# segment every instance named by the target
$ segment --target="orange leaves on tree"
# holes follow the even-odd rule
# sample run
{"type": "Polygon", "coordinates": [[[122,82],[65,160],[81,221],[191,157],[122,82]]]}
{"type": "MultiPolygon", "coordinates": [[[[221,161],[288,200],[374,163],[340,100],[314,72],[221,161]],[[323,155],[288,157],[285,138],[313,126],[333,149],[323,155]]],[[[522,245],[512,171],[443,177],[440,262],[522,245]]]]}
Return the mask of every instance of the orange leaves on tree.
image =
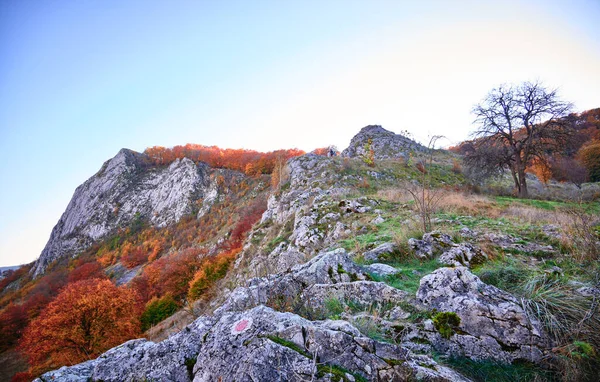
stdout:
{"type": "Polygon", "coordinates": [[[107,278],[100,263],[96,261],[85,263],[78,266],[71,271],[68,277],[68,282],[72,283],[83,280],[90,279],[100,279],[107,278]]]}
{"type": "Polygon", "coordinates": [[[188,299],[191,301],[197,300],[219,280],[225,276],[230,265],[240,251],[240,248],[236,248],[219,254],[219,255],[208,258],[204,260],[199,269],[195,274],[189,285],[188,299]]]}
{"type": "Polygon", "coordinates": [[[178,159],[186,157],[196,162],[204,162],[212,167],[219,168],[226,168],[246,173],[248,175],[271,174],[279,158],[283,158],[284,161],[290,158],[304,154],[304,151],[296,149],[280,150],[265,153],[252,150],[236,149],[224,149],[214,146],[207,146],[192,144],[187,144],[184,146],[176,146],[172,148],[168,148],[157,146],[147,148],[144,152],[155,165],[167,165],[178,159]]]}
{"type": "Polygon", "coordinates": [[[527,171],[537,176],[541,182],[546,183],[552,178],[552,170],[547,161],[543,161],[538,158],[534,158],[531,165],[527,167],[527,171]]]}
{"type": "Polygon", "coordinates": [[[39,372],[64,365],[71,365],[96,357],[108,349],[140,334],[139,310],[135,296],[130,290],[117,287],[108,280],[90,279],[67,285],[36,319],[27,327],[21,341],[21,349],[27,356],[34,372],[39,372]]]}
{"type": "Polygon", "coordinates": [[[582,147],[577,154],[577,156],[583,165],[586,167],[590,181],[595,182],[600,181],[600,140],[593,140],[587,144],[582,147]]]}

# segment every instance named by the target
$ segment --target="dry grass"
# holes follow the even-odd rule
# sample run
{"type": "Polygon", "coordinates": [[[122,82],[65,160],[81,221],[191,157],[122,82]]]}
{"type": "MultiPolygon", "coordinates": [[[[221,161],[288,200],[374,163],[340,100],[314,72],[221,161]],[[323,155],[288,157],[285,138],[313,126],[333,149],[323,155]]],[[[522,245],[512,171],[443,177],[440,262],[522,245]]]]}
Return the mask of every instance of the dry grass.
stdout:
{"type": "Polygon", "coordinates": [[[395,203],[407,203],[413,200],[412,196],[404,189],[395,187],[393,188],[387,188],[378,190],[376,196],[380,199],[390,202],[395,203]]]}
{"type": "Polygon", "coordinates": [[[451,191],[444,191],[439,204],[439,209],[444,211],[461,215],[469,215],[473,216],[484,215],[490,218],[499,218],[501,210],[491,201],[487,198],[479,195],[462,193],[451,191]]]}
{"type": "Polygon", "coordinates": [[[569,220],[568,215],[561,211],[553,211],[541,209],[533,207],[518,205],[511,205],[502,210],[501,216],[515,219],[523,223],[536,224],[542,223],[553,224],[561,226],[566,226],[569,220]]]}
{"type": "Polygon", "coordinates": [[[172,334],[177,333],[184,329],[188,325],[193,322],[196,317],[187,310],[185,309],[179,311],[146,331],[145,336],[148,340],[155,342],[159,342],[167,338],[172,334]]]}

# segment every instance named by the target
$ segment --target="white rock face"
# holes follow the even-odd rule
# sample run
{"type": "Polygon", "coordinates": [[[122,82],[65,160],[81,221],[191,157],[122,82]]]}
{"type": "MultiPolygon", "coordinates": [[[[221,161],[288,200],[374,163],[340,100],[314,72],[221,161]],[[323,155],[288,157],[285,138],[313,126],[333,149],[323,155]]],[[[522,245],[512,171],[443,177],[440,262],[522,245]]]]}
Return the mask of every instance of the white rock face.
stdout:
{"type": "Polygon", "coordinates": [[[52,232],[49,240],[32,270],[35,276],[41,275],[49,264],[61,257],[76,255],[97,240],[105,237],[119,227],[125,227],[138,218],[144,219],[154,226],[161,227],[177,222],[181,217],[192,212],[194,201],[205,196],[211,183],[210,174],[214,171],[233,173],[240,177],[244,175],[226,170],[212,170],[204,163],[197,164],[186,158],[176,160],[167,167],[152,166],[145,155],[123,148],[115,157],[107,161],[97,173],[77,188],[66,210],[52,232]]]}

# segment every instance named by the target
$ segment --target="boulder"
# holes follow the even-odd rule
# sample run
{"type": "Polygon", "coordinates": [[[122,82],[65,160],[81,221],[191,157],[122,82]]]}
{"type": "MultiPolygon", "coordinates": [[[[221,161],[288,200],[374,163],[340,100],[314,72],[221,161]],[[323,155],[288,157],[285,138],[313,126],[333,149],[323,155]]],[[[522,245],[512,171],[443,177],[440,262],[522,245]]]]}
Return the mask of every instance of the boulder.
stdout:
{"type": "Polygon", "coordinates": [[[399,271],[398,269],[386,264],[378,263],[374,263],[364,267],[364,268],[368,273],[373,274],[380,277],[387,277],[398,273],[399,271]]]}
{"type": "Polygon", "coordinates": [[[359,133],[353,137],[348,148],[346,148],[340,155],[344,157],[356,157],[361,158],[371,154],[367,151],[372,151],[374,159],[408,158],[410,152],[418,151],[425,152],[427,149],[413,140],[403,135],[397,134],[387,130],[378,125],[370,125],[361,129],[359,133]]]}
{"type": "Polygon", "coordinates": [[[485,284],[465,267],[441,268],[422,278],[417,293],[417,300],[430,309],[435,309],[439,312],[454,312],[461,319],[458,327],[449,338],[445,338],[431,325],[425,327],[422,332],[439,352],[463,356],[478,360],[491,359],[501,362],[509,363],[515,360],[525,360],[541,363],[545,352],[551,345],[549,338],[544,332],[539,321],[525,311],[518,300],[512,295],[493,286],[485,284]]]}
{"type": "Polygon", "coordinates": [[[350,302],[356,306],[360,306],[366,309],[387,305],[395,306],[400,303],[409,301],[412,298],[406,292],[392,287],[382,282],[363,281],[332,284],[319,284],[313,285],[304,290],[301,296],[301,300],[304,306],[316,311],[322,310],[325,307],[327,300],[334,299],[346,303],[350,302]]]}
{"type": "Polygon", "coordinates": [[[439,262],[445,265],[456,266],[465,266],[470,268],[473,265],[481,264],[487,260],[487,256],[480,248],[476,247],[469,243],[462,243],[452,247],[439,256],[439,262]]]}
{"type": "Polygon", "coordinates": [[[280,307],[291,304],[303,304],[299,297],[304,289],[315,284],[331,284],[363,280],[367,278],[362,269],[351,260],[347,252],[343,248],[319,254],[306,263],[298,265],[282,273],[265,277],[250,279],[245,287],[238,287],[229,295],[224,303],[215,312],[245,310],[261,304],[265,304],[280,307]]]}
{"type": "Polygon", "coordinates": [[[387,242],[389,243],[384,243],[371,250],[368,251],[363,254],[364,259],[368,261],[377,261],[381,260],[384,255],[388,255],[393,253],[398,250],[398,246],[391,242],[387,242]]]}

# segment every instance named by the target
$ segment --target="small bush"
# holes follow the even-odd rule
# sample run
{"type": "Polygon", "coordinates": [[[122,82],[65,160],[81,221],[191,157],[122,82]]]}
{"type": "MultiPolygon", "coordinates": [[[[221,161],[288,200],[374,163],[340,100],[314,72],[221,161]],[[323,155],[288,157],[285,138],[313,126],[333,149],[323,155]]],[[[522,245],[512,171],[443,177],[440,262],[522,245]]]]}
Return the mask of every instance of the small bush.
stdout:
{"type": "Polygon", "coordinates": [[[439,312],[433,316],[432,320],[435,328],[444,338],[448,339],[455,333],[455,329],[459,326],[461,321],[459,316],[453,312],[439,312]]]}
{"type": "Polygon", "coordinates": [[[167,295],[159,299],[155,298],[148,302],[144,311],[141,317],[142,329],[144,331],[148,330],[149,328],[175,313],[179,309],[179,305],[175,301],[172,296],[167,295]]]}

